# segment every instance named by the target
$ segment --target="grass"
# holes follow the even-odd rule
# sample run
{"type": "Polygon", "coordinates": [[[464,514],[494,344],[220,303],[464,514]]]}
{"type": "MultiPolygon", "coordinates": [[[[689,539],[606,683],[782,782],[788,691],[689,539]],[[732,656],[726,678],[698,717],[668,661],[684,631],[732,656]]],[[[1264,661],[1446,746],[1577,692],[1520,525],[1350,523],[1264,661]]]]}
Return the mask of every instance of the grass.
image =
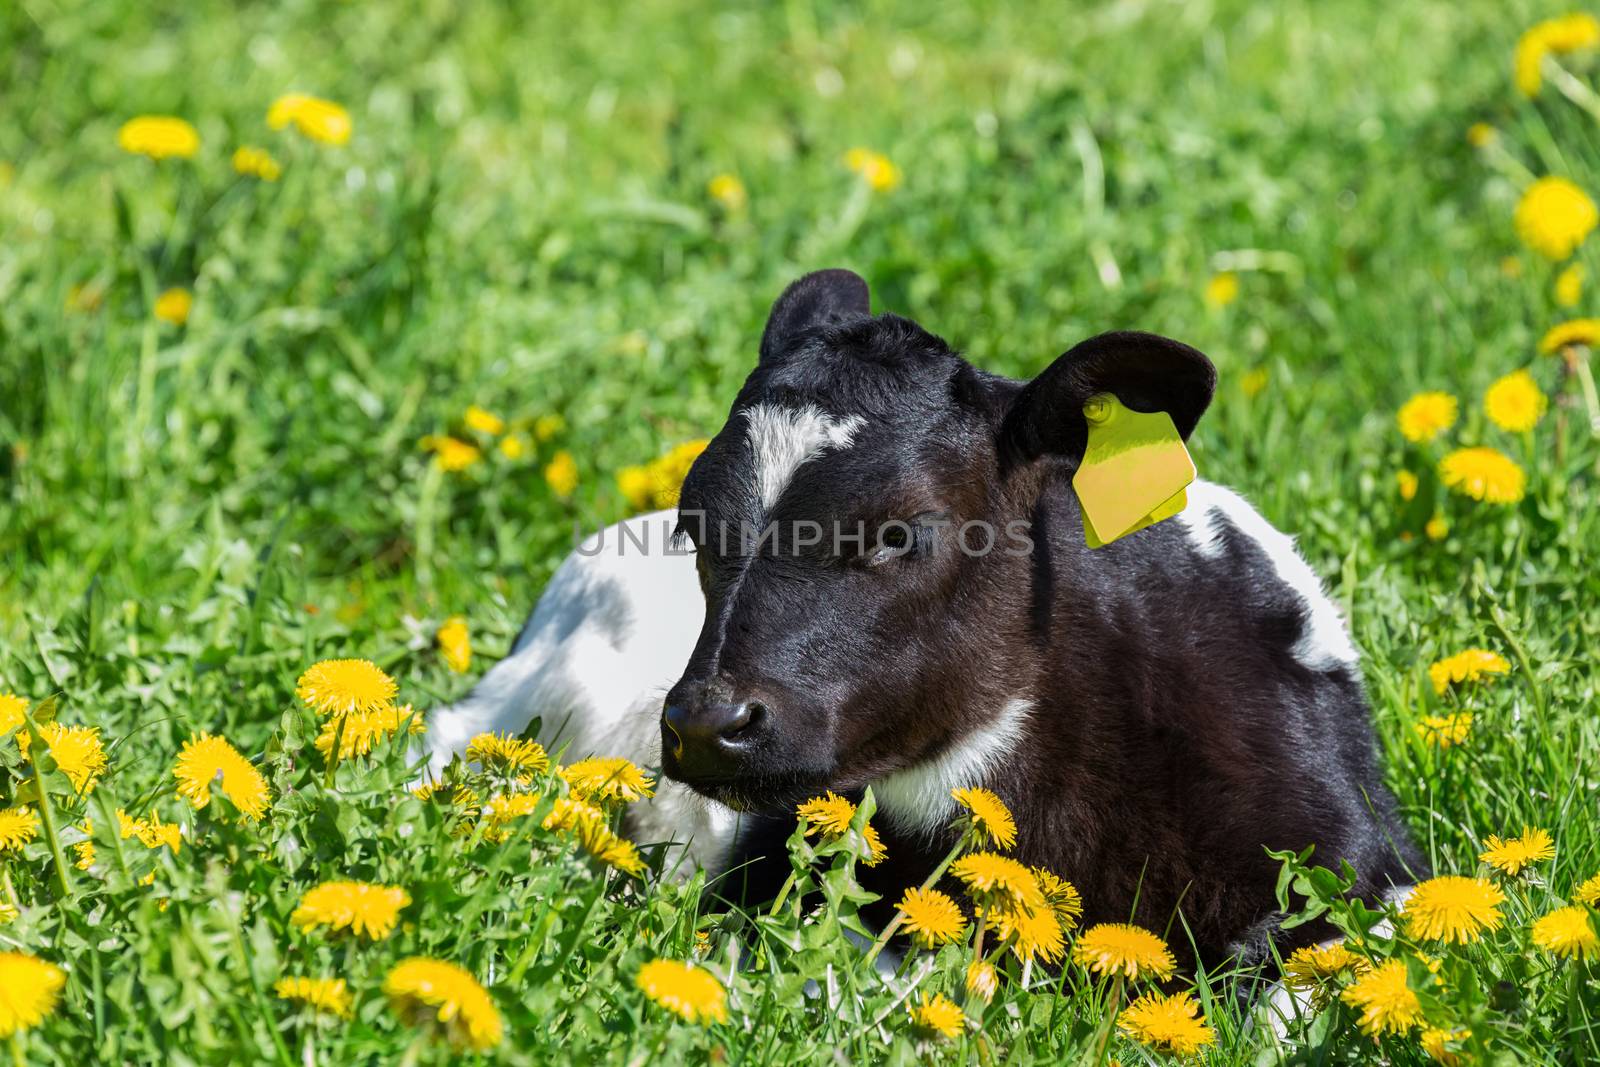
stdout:
{"type": "MultiPolygon", "coordinates": [[[[849,265],[872,281],[876,305],[918,317],[988,369],[1029,376],[1077,339],[1114,326],[1157,330],[1194,343],[1218,362],[1223,385],[1193,444],[1202,474],[1237,487],[1300,543],[1352,620],[1395,793],[1437,869],[1475,874],[1484,837],[1545,826],[1558,852],[1512,889],[1505,928],[1476,947],[1445,952],[1445,993],[1420,974],[1433,1015],[1472,1025],[1471,1053],[1491,1062],[1600,1061],[1595,971],[1529,949],[1525,925],[1600,868],[1596,806],[1597,456],[1574,385],[1535,345],[1548,325],[1591,309],[1600,263],[1592,241],[1577,253],[1591,280],[1575,310],[1555,306],[1552,266],[1518,245],[1510,214],[1528,174],[1560,173],[1600,191],[1596,121],[1550,88],[1529,102],[1510,87],[1510,50],[1526,24],[1564,9],[1529,3],[1122,2],[1085,8],[803,2],[764,6],[537,4],[183,4],[25,0],[1,8],[0,260],[0,691],[54,699],[61,721],[101,728],[112,769],[87,799],[5,747],[3,789],[15,801],[40,770],[61,842],[92,818],[97,865],[59,871],[46,837],[3,857],[21,911],[0,942],[68,969],[61,1009],[13,1046],[35,1063],[438,1060],[386,1007],[378,987],[399,958],[420,953],[460,963],[487,985],[508,1032],[491,1062],[726,1060],[730,1062],[1058,1062],[1095,1053],[1112,989],[1075,969],[1031,992],[1008,980],[977,1031],[953,1043],[917,1038],[836,932],[852,913],[849,847],[812,857],[833,903],[813,925],[712,911],[699,887],[613,876],[528,819],[508,846],[462,836],[448,806],[396,798],[409,774],[395,745],[326,773],[294,679],[317,658],[365,655],[392,672],[418,709],[453,699],[510,640],[573,533],[627,513],[615,473],[720,426],[775,292],[804,269],[849,265]],[[263,824],[238,823],[221,800],[199,813],[173,795],[172,760],[198,729],[222,733],[263,766],[277,803],[263,824]],[[340,876],[405,886],[412,900],[398,931],[377,945],[301,932],[288,919],[307,887],[340,876]],[[727,1025],[677,1023],[633,987],[646,959],[689,957],[700,928],[720,974],[744,946],[727,1025]],[[1427,472],[1449,443],[1497,445],[1528,469],[1527,499],[1499,509],[1444,494],[1427,472]],[[494,450],[459,474],[438,470],[418,440],[460,428],[469,403],[504,415],[531,447],[515,461],[494,450]],[[267,105],[296,88],[348,106],[356,133],[342,149],[265,128],[267,105]],[[1552,395],[1552,412],[1524,439],[1489,426],[1478,400],[1491,380],[1526,365],[1552,395]],[[159,165],[118,152],[118,126],[139,113],[183,115],[200,129],[200,155],[159,165]],[[283,973],[344,975],[357,997],[353,1021],[315,1020],[271,993],[283,973]],[[1462,421],[1435,446],[1407,446],[1393,412],[1421,388],[1458,395],[1462,421]],[[1506,654],[1510,676],[1434,697],[1427,664],[1472,645],[1506,654]],[[177,855],[113,833],[116,807],[186,823],[177,855]],[[872,194],[839,160],[855,144],[883,151],[904,173],[899,188],[872,194]],[[468,676],[445,667],[432,635],[452,615],[465,615],[479,654],[468,676]],[[1469,743],[1440,753],[1413,726],[1457,704],[1475,716],[1469,743]],[[277,183],[237,177],[228,162],[238,144],[266,145],[285,167],[277,183]],[[181,329],[150,314],[158,293],[178,285],[195,294],[181,329]],[[1220,310],[1201,300],[1213,273],[1239,267],[1240,297],[1220,310]],[[560,450],[576,459],[577,491],[562,499],[541,474],[560,450]],[[705,190],[724,171],[748,188],[747,210],[724,211],[705,190]],[[1478,120],[1500,130],[1498,148],[1475,151],[1463,135],[1478,120]],[[1399,501],[1398,469],[1424,474],[1417,502],[1399,501]],[[1438,542],[1421,533],[1436,501],[1451,530],[1438,542]],[[533,420],[555,413],[566,429],[536,442],[533,420]]],[[[1337,1005],[1285,1051],[1249,1028],[1225,974],[1200,983],[1219,1063],[1370,1061],[1376,1047],[1337,1005]]],[[[960,953],[946,948],[926,986],[960,990],[960,953]]],[[[1414,1034],[1384,1042],[1392,1063],[1420,1061],[1414,1034]]],[[[1155,1055],[1115,1038],[1107,1049],[1127,1065],[1155,1055]]],[[[1300,887],[1326,896],[1327,877],[1302,873],[1300,887]]]]}

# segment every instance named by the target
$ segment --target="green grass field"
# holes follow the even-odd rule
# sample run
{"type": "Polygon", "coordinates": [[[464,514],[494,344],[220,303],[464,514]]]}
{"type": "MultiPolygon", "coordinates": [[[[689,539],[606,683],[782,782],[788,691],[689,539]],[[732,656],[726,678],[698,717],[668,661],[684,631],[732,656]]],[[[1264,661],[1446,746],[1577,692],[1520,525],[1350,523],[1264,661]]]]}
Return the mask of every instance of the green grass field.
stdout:
{"type": "MultiPolygon", "coordinates": [[[[1555,262],[1521,243],[1513,214],[1532,179],[1555,174],[1600,195],[1600,146],[1588,54],[1564,49],[1531,100],[1513,85],[1512,52],[1524,29],[1568,9],[1535,2],[1135,0],[1079,7],[790,0],[782,5],[449,3],[134,4],[111,0],[21,0],[0,10],[0,690],[31,701],[35,719],[96,728],[110,765],[86,795],[63,772],[71,753],[31,761],[0,740],[0,950],[49,960],[66,978],[53,1012],[9,1038],[18,1063],[444,1062],[452,1051],[385,998],[386,975],[412,955],[458,963],[486,988],[505,1035],[470,1063],[1157,1063],[1173,1057],[1114,1032],[1112,1008],[1136,992],[1083,970],[1003,967],[993,1003],[963,994],[964,947],[912,956],[904,975],[965,1005],[959,1037],[921,1032],[839,932],[853,921],[854,834],[822,847],[805,877],[824,891],[759,918],[714,909],[700,886],[617,873],[533,817],[489,826],[411,794],[403,743],[326,768],[295,679],[318,659],[364,656],[398,679],[400,700],[425,710],[456,698],[509,643],[574,533],[629,514],[617,474],[720,427],[777,291],[804,270],[847,265],[871,281],[876,307],[918,318],[987,370],[1031,376],[1076,340],[1112,327],[1157,330],[1207,351],[1222,372],[1218,397],[1191,444],[1202,476],[1233,485],[1299,542],[1352,621],[1394,790],[1437,872],[1489,877],[1505,894],[1496,927],[1466,946],[1370,934],[1363,954],[1404,960],[1423,1020],[1374,1041],[1339,996],[1280,1046],[1249,1022],[1230,974],[1188,976],[1216,1037],[1196,1058],[1211,1064],[1426,1062],[1424,1027],[1452,1035],[1439,1056],[1460,1063],[1600,1063],[1600,963],[1536,947],[1529,927],[1600,870],[1595,650],[1600,630],[1600,460],[1584,346],[1539,354],[1546,329],[1600,310],[1600,243],[1555,262]],[[264,773],[272,806],[255,822],[220,798],[199,811],[175,792],[174,759],[196,730],[225,736],[264,773]],[[338,878],[402,887],[410,901],[387,937],[336,935],[291,920],[311,887],[338,878]],[[726,1022],[682,1022],[636,987],[642,964],[695,958],[727,987],[726,1022]],[[1495,447],[1526,471],[1526,495],[1498,506],[1449,490],[1434,472],[1448,451],[1495,447]],[[354,127],[343,146],[267,126],[268,107],[292,90],[336,100],[354,127]],[[199,132],[198,152],[157,162],[117,146],[122,124],[140,115],[182,116],[199,132]],[[1492,381],[1525,367],[1550,400],[1527,433],[1498,428],[1481,399],[1492,381]],[[1513,879],[1479,863],[1486,837],[1548,829],[1556,852],[1513,879]],[[1407,442],[1395,414],[1415,392],[1456,396],[1460,415],[1435,441],[1407,442]],[[1471,647],[1499,653],[1510,670],[1435,694],[1428,666],[1471,647]],[[274,990],[292,975],[345,978],[351,1017],[317,1014],[274,990]],[[183,826],[177,850],[118,834],[117,809],[183,826]],[[477,656],[464,674],[449,669],[434,634],[463,615],[477,656]],[[899,181],[877,191],[842,160],[856,146],[884,153],[899,181]],[[1472,714],[1466,741],[1443,749],[1417,732],[1426,717],[1472,714]],[[235,173],[235,148],[265,147],[282,169],[274,182],[235,173]],[[482,453],[449,471],[424,444],[450,434],[482,453]],[[157,297],[175,287],[193,293],[186,323],[158,318],[157,297]],[[499,435],[463,425],[471,404],[507,420],[499,435]],[[25,804],[40,824],[7,840],[5,819],[25,804]]],[[[0,1035],[28,1021],[37,980],[0,955],[0,1035]]],[[[1297,886],[1326,897],[1327,877],[1303,873],[1297,886]]],[[[1353,934],[1372,919],[1335,906],[1353,934]]]]}

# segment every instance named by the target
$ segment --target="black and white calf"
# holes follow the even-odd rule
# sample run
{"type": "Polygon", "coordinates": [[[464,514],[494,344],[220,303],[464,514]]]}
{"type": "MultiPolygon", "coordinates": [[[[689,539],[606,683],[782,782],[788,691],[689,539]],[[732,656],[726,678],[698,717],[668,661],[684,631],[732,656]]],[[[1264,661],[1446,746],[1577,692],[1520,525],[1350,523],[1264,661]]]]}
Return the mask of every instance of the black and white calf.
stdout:
{"type": "Polygon", "coordinates": [[[1178,516],[1091,551],[1071,480],[1086,447],[1085,401],[1107,392],[1135,411],[1166,411],[1186,438],[1211,400],[1215,369],[1197,350],[1147,333],[1109,333],[1078,344],[1030,383],[978,371],[916,322],[870,313],[867,284],[849,271],[823,271],[799,279],[774,304],[758,359],[725,424],[687,476],[678,515],[643,516],[607,531],[560,568],[513,650],[463,702],[435,717],[430,740],[441,762],[479,730],[518,730],[537,713],[573,754],[622,754],[665,771],[661,794],[631,829],[640,840],[686,840],[693,860],[724,870],[780,849],[794,803],[828,789],[848,794],[873,786],[890,859],[877,873],[887,894],[921,881],[947,849],[952,787],[986,785],[1018,815],[1017,858],[1058,872],[1081,888],[1088,921],[1137,921],[1183,942],[1185,925],[1206,961],[1289,948],[1319,936],[1314,929],[1276,930],[1275,865],[1263,851],[1316,845],[1318,863],[1351,862],[1368,898],[1410,883],[1420,868],[1381,776],[1355,652],[1341,616],[1291,542],[1231,490],[1197,481],[1178,516]],[[674,525],[693,551],[668,552],[663,533],[674,525]]]}

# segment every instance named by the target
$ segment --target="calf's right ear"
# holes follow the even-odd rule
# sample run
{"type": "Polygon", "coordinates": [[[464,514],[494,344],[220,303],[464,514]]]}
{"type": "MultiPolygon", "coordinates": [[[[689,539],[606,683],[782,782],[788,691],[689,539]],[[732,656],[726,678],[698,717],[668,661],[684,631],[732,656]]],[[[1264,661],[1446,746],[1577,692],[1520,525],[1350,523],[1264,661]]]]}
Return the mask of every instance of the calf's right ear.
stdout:
{"type": "Polygon", "coordinates": [[[1002,454],[1022,463],[1052,454],[1076,463],[1082,459],[1089,438],[1084,406],[1096,394],[1113,394],[1126,408],[1143,412],[1166,411],[1182,438],[1187,440],[1212,398],[1216,380],[1216,369],[1207,357],[1189,345],[1154,334],[1131,331],[1105,333],[1079,343],[1056,360],[1019,392],[1001,422],[1000,439],[1002,454]]]}
{"type": "Polygon", "coordinates": [[[834,325],[870,316],[870,291],[864,279],[849,270],[827,269],[809,273],[789,285],[773,305],[760,344],[760,361],[765,361],[787,350],[802,332],[821,326],[834,325]]]}

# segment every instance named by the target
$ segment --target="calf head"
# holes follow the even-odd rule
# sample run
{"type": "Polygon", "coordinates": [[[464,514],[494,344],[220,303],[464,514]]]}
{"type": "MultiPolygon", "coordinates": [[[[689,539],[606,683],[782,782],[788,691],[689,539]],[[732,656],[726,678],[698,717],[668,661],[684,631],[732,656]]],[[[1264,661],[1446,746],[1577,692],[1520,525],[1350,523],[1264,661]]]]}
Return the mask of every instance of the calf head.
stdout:
{"type": "Polygon", "coordinates": [[[797,280],[776,302],[761,340],[759,361],[734,402],[728,421],[695,463],[681,490],[679,533],[693,543],[707,608],[704,626],[684,674],[667,697],[661,723],[666,774],[736,808],[778,810],[825,789],[851,791],[937,757],[989,723],[1009,703],[1029,697],[1016,650],[1028,648],[1040,567],[1063,566],[1034,542],[1030,522],[1044,493],[1059,491],[1082,457],[1087,437],[1083,405],[1096,394],[1111,393],[1133,410],[1168,412],[1186,438],[1209,402],[1216,375],[1205,356],[1178,342],[1143,333],[1108,333],[1076,345],[1030,383],[980,372],[919,325],[893,314],[870,315],[867,283],[850,272],[830,269],[797,280]]]}

